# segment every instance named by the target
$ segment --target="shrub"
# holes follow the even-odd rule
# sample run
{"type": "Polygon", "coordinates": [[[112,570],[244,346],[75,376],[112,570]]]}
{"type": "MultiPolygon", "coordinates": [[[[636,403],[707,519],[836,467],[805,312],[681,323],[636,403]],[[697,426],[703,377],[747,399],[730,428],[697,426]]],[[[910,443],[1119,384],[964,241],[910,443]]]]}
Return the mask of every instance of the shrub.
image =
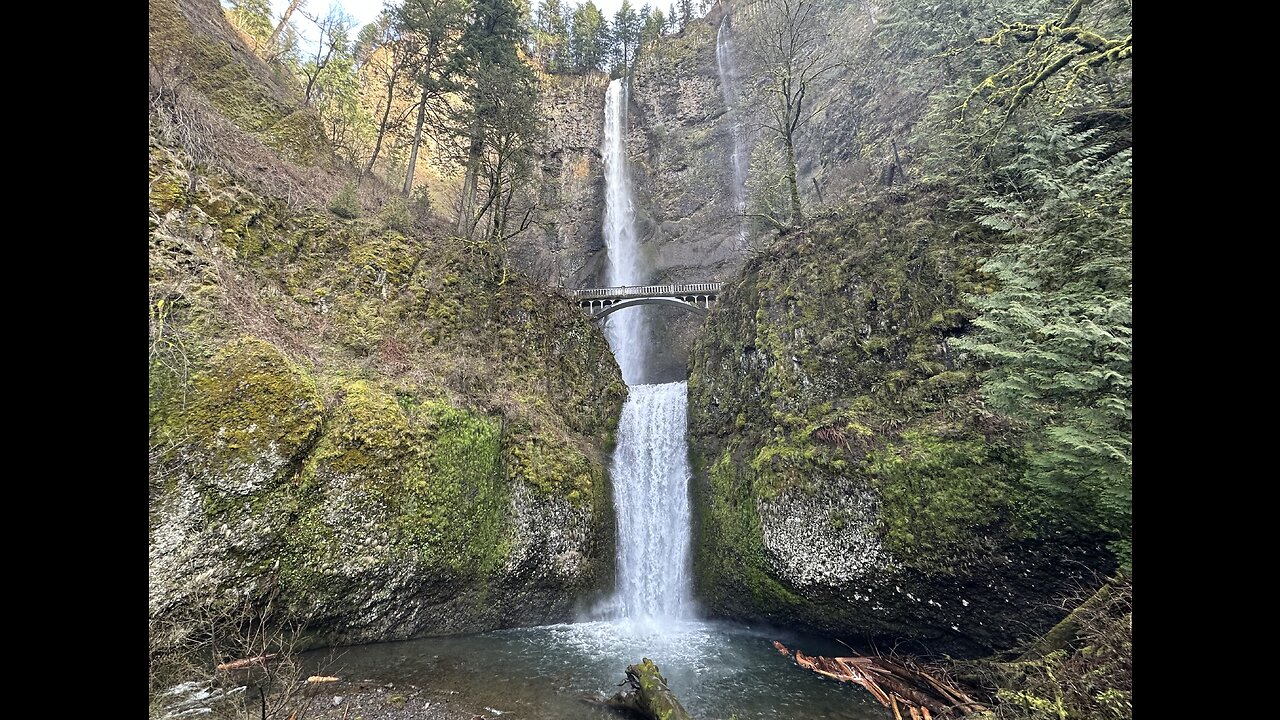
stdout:
{"type": "Polygon", "coordinates": [[[408,233],[412,225],[412,220],[408,203],[403,197],[396,195],[387,201],[379,211],[378,217],[387,228],[396,230],[402,233],[408,233]]]}
{"type": "Polygon", "coordinates": [[[358,217],[360,213],[360,202],[354,182],[347,182],[330,204],[329,209],[336,215],[343,218],[352,219],[358,217]]]}

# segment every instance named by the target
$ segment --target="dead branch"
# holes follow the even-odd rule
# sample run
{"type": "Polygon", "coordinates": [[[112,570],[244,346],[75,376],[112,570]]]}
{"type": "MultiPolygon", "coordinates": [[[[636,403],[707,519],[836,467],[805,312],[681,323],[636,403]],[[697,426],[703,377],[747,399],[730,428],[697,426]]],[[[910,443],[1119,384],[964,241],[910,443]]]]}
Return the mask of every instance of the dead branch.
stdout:
{"type": "Polygon", "coordinates": [[[777,640],[772,643],[781,655],[793,658],[799,666],[826,677],[863,686],[883,706],[892,710],[895,720],[903,720],[898,703],[904,704],[913,720],[932,719],[935,713],[940,715],[949,712],[967,715],[987,709],[971,699],[964,691],[950,683],[942,681],[922,670],[910,667],[883,656],[866,656],[858,655],[832,658],[806,655],[800,650],[791,651],[777,640]]]}
{"type": "Polygon", "coordinates": [[[277,656],[276,653],[268,653],[263,655],[247,658],[240,659],[217,665],[216,669],[220,671],[225,671],[236,670],[258,665],[263,665],[277,656]]]}

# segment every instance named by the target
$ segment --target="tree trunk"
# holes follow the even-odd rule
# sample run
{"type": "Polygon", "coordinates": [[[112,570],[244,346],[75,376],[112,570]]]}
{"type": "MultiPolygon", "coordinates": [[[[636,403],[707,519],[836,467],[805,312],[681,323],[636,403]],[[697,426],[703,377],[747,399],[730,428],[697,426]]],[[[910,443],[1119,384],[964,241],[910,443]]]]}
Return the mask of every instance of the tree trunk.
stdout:
{"type": "Polygon", "coordinates": [[[471,137],[466,168],[460,201],[458,224],[458,235],[466,237],[470,236],[472,217],[475,201],[474,197],[477,183],[477,177],[483,146],[483,142],[479,135],[478,120],[473,123],[473,131],[471,137]]]}
{"type": "Polygon", "coordinates": [[[411,194],[422,132],[424,125],[427,102],[427,94],[424,90],[419,106],[415,129],[413,137],[406,176],[402,191],[406,199],[411,194]]]}
{"type": "Polygon", "coordinates": [[[303,0],[291,0],[280,21],[275,28],[267,44],[268,51],[275,46],[275,44],[290,18],[292,14],[300,5],[303,0]]]}
{"type": "Polygon", "coordinates": [[[1056,650],[1068,649],[1077,640],[1082,618],[1085,614],[1107,602],[1110,598],[1112,590],[1111,583],[1107,583],[1036,641],[1032,647],[1017,659],[1018,662],[1039,660],[1056,650]]]}
{"type": "Polygon", "coordinates": [[[305,87],[304,100],[304,105],[309,107],[313,88],[315,82],[323,68],[318,67],[315,75],[308,75],[308,79],[305,87]]]}
{"type": "MultiPolygon", "coordinates": [[[[363,169],[362,176],[371,173],[381,148],[387,128],[388,121],[394,97],[394,90],[395,82],[398,76],[399,68],[395,67],[391,74],[387,86],[386,106],[380,123],[373,151],[370,158],[363,169]]],[[[421,129],[421,120],[418,128],[421,129]]]]}
{"type": "Polygon", "coordinates": [[[786,152],[786,178],[790,195],[791,217],[791,227],[799,227],[802,220],[802,213],[798,188],[798,171],[792,132],[787,132],[784,136],[786,152]]]}

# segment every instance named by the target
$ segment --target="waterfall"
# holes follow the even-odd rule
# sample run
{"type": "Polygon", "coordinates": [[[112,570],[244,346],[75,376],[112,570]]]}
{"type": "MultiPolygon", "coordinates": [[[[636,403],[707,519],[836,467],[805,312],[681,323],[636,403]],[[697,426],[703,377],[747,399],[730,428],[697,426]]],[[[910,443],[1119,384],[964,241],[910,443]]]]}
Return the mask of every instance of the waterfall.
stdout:
{"type": "MultiPolygon", "coordinates": [[[[629,169],[626,154],[625,138],[627,129],[628,87],[622,78],[611,81],[607,90],[602,154],[605,172],[604,238],[609,262],[608,281],[609,286],[642,285],[646,282],[636,236],[629,169]]],[[[607,319],[605,331],[626,383],[630,385],[642,381],[648,335],[643,307],[618,312],[607,319]]]]}
{"type": "MultiPolygon", "coordinates": [[[[732,179],[730,190],[730,197],[734,212],[740,215],[746,211],[746,187],[747,159],[743,157],[744,148],[743,127],[737,111],[737,79],[732,47],[726,28],[730,17],[726,13],[718,27],[716,45],[716,59],[723,101],[727,110],[725,116],[732,124],[732,150],[731,157],[732,179]]],[[[746,239],[746,230],[743,218],[739,218],[738,249],[743,249],[746,239]]]]}
{"type": "Polygon", "coordinates": [[[687,460],[686,433],[687,388],[685,381],[661,384],[632,386],[620,420],[612,469],[615,503],[618,511],[617,604],[622,616],[630,619],[665,620],[686,617],[691,608],[689,585],[690,510],[687,489],[690,472],[687,460]]]}
{"type": "MultiPolygon", "coordinates": [[[[641,308],[627,308],[607,318],[605,332],[630,390],[620,419],[611,472],[617,516],[617,590],[608,611],[613,617],[655,625],[689,616],[692,606],[689,588],[690,511],[687,488],[690,475],[686,442],[687,383],[641,384],[649,335],[641,308]]],[[[609,285],[642,285],[647,279],[636,237],[630,177],[625,144],[628,92],[625,81],[617,78],[608,85],[602,153],[605,170],[604,238],[609,260],[609,285]]]]}

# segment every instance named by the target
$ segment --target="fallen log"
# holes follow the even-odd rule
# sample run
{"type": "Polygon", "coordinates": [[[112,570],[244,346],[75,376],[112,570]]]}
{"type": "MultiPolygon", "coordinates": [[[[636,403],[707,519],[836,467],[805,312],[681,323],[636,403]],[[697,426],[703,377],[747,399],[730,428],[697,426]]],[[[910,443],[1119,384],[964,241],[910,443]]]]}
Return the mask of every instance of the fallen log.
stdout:
{"type": "Polygon", "coordinates": [[[231,661],[217,665],[216,668],[219,671],[227,671],[243,669],[257,665],[262,665],[276,657],[277,653],[268,653],[263,655],[231,661]]]}
{"type": "Polygon", "coordinates": [[[602,703],[608,707],[629,711],[649,720],[693,720],[668,687],[657,666],[649,658],[644,658],[640,664],[627,666],[625,683],[628,687],[602,703]]]}

